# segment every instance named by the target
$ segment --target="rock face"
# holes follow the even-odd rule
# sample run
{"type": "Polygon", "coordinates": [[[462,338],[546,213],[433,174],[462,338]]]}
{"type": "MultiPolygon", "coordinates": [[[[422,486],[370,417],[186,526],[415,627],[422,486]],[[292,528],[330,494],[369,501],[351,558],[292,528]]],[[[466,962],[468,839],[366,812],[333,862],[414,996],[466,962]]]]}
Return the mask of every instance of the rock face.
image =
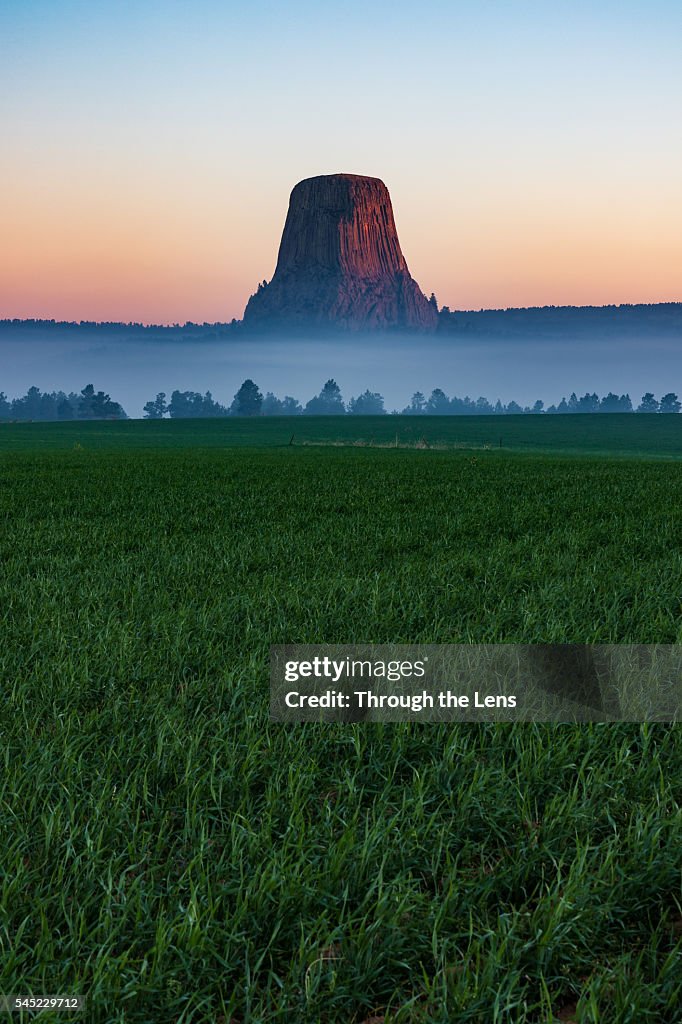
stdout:
{"type": "Polygon", "coordinates": [[[437,322],[437,309],[426,298],[410,274],[398,240],[389,192],[380,179],[351,174],[335,174],[309,178],[298,183],[292,191],[274,276],[269,284],[262,284],[246,305],[244,325],[253,328],[337,327],[353,330],[398,328],[410,330],[434,330],[437,322]]]}

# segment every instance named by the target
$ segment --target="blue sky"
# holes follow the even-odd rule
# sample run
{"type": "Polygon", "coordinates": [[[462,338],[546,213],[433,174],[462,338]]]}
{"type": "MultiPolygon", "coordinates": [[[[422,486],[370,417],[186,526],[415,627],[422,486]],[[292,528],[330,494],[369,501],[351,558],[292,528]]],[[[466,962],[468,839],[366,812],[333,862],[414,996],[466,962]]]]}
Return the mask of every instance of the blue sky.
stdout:
{"type": "Polygon", "coordinates": [[[240,316],[250,291],[273,271],[290,189],[304,176],[342,171],[376,175],[388,183],[407,264],[423,288],[454,308],[580,302],[658,301],[682,298],[682,135],[680,131],[682,7],[679,3],[403,3],[287,4],[5,2],[0,10],[0,114],[7,144],[0,161],[0,185],[8,202],[0,221],[8,243],[0,263],[0,315],[43,315],[154,320],[221,319],[240,316]]]}

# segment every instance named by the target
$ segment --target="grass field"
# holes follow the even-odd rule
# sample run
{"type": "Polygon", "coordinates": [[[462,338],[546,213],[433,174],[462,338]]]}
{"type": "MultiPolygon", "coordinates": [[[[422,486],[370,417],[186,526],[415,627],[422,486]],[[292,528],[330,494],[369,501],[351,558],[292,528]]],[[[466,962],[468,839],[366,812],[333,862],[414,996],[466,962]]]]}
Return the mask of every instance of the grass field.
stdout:
{"type": "Polygon", "coordinates": [[[226,419],[56,423],[48,425],[37,423],[0,423],[0,451],[39,450],[67,450],[78,444],[89,450],[118,450],[233,447],[278,447],[292,445],[322,444],[395,445],[396,439],[399,447],[414,447],[424,440],[432,447],[466,447],[500,449],[506,451],[569,452],[573,454],[596,454],[682,458],[682,416],[668,415],[604,414],[598,415],[410,417],[406,416],[362,417],[270,417],[259,419],[226,419]]]}
{"type": "Polygon", "coordinates": [[[473,418],[411,423],[401,418],[301,422],[301,443],[290,445],[291,421],[0,425],[0,675],[6,711],[0,720],[0,992],[83,993],[87,1021],[345,1024],[407,1022],[615,1022],[679,1024],[682,999],[682,745],[678,727],[655,725],[464,725],[278,726],[268,722],[268,645],[301,642],[680,642],[682,638],[682,447],[678,417],[501,417],[504,448],[421,450],[353,446],[358,439],[388,442],[397,430],[431,431],[433,443],[484,445],[485,424],[473,418]]]}

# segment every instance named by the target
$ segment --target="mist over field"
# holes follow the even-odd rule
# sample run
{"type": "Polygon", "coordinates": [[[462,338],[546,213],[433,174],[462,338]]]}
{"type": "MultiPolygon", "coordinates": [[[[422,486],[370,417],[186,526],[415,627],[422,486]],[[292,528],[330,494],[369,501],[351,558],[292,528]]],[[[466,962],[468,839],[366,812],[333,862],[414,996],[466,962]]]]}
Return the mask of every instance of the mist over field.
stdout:
{"type": "Polygon", "coordinates": [[[78,391],[88,383],[111,394],[132,418],[141,416],[144,403],[163,390],[169,397],[173,390],[211,392],[216,400],[228,406],[243,380],[251,376],[263,392],[271,391],[281,398],[287,393],[305,404],[331,376],[337,380],[345,400],[368,389],[383,394],[387,411],[403,409],[417,389],[427,394],[440,387],[450,396],[512,400],[524,407],[541,398],[547,406],[575,393],[629,393],[634,405],[646,390],[659,395],[671,390],[682,391],[682,346],[679,338],[670,335],[648,336],[644,343],[638,337],[582,337],[578,339],[462,338],[423,336],[350,335],[325,340],[272,337],[206,338],[155,340],[133,336],[95,337],[76,331],[56,336],[5,333],[0,339],[0,390],[14,398],[35,384],[43,391],[78,391]]]}

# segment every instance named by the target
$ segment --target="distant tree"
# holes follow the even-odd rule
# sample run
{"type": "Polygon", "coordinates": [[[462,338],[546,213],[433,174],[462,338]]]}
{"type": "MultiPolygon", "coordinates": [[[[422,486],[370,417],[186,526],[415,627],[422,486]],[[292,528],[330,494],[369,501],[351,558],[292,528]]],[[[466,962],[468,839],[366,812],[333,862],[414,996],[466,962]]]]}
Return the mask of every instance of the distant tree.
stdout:
{"type": "Polygon", "coordinates": [[[41,420],[41,405],[42,395],[39,388],[35,386],[31,386],[24,397],[13,399],[11,410],[12,418],[23,420],[41,420]]]}
{"type": "Polygon", "coordinates": [[[26,408],[28,415],[31,419],[40,420],[44,409],[44,397],[38,387],[31,387],[27,393],[26,398],[26,408]]]}
{"type": "Polygon", "coordinates": [[[521,407],[513,400],[507,404],[506,409],[507,414],[515,414],[513,415],[521,414],[523,411],[521,407]]]}
{"type": "Polygon", "coordinates": [[[662,397],[660,401],[659,412],[662,413],[669,414],[673,413],[675,414],[679,413],[682,407],[682,403],[678,400],[678,396],[674,393],[668,393],[662,397]]]}
{"type": "Polygon", "coordinates": [[[51,392],[42,394],[40,402],[40,420],[53,421],[58,418],[57,411],[59,402],[65,397],[64,392],[51,392]]]}
{"type": "Polygon", "coordinates": [[[94,418],[93,411],[93,403],[95,396],[94,386],[90,384],[85,386],[81,392],[81,397],[79,402],[78,413],[79,418],[84,419],[90,419],[94,418]]]}
{"type": "Polygon", "coordinates": [[[9,418],[11,411],[11,405],[6,396],[4,392],[0,392],[0,418],[9,418]]]}
{"type": "Polygon", "coordinates": [[[599,404],[599,411],[605,413],[611,413],[620,411],[620,398],[612,392],[610,392],[602,398],[599,404]]]}
{"type": "Polygon", "coordinates": [[[288,416],[301,414],[303,410],[299,402],[290,396],[286,396],[283,400],[278,399],[272,392],[267,392],[263,400],[261,408],[261,415],[267,416],[282,415],[288,416]]]}
{"type": "Polygon", "coordinates": [[[421,415],[425,413],[426,409],[426,400],[424,394],[418,390],[413,395],[408,406],[403,411],[403,415],[421,415]]]}
{"type": "Polygon", "coordinates": [[[82,419],[102,419],[106,418],[125,419],[126,415],[120,404],[111,400],[110,396],[102,391],[95,392],[93,384],[88,384],[81,392],[78,404],[78,417],[82,419]]]}
{"type": "Polygon", "coordinates": [[[100,419],[105,418],[107,411],[111,404],[110,396],[101,391],[97,391],[94,396],[92,402],[92,410],[94,418],[100,419]]]}
{"type": "Polygon", "coordinates": [[[282,414],[282,402],[271,392],[267,392],[262,402],[261,409],[261,414],[265,416],[273,416],[282,414]]]}
{"type": "Polygon", "coordinates": [[[300,403],[294,398],[290,396],[285,396],[281,403],[282,407],[282,415],[292,416],[293,415],[300,415],[303,413],[303,409],[300,403]]]}
{"type": "Polygon", "coordinates": [[[148,402],[144,405],[143,410],[147,419],[158,419],[163,418],[168,410],[168,405],[166,401],[166,394],[162,392],[157,394],[156,399],[148,402]]]}
{"type": "Polygon", "coordinates": [[[182,392],[174,390],[167,408],[171,418],[202,418],[223,417],[228,415],[228,410],[222,405],[214,400],[210,391],[207,391],[204,396],[199,393],[190,391],[182,392]]]}
{"type": "Polygon", "coordinates": [[[653,394],[648,392],[643,395],[640,404],[637,409],[637,413],[657,413],[659,410],[659,403],[655,398],[653,394]]]}
{"type": "Polygon", "coordinates": [[[210,391],[207,391],[203,397],[201,405],[200,415],[206,418],[213,417],[224,417],[230,414],[229,410],[220,403],[214,400],[210,391]]]}
{"type": "Polygon", "coordinates": [[[574,391],[570,396],[567,405],[567,413],[577,413],[579,410],[579,405],[577,397],[574,391]]]}
{"type": "Polygon", "coordinates": [[[74,411],[72,405],[65,396],[58,404],[57,409],[57,419],[66,421],[74,419],[74,411]]]}
{"type": "Polygon", "coordinates": [[[383,396],[378,393],[373,393],[367,390],[356,398],[351,398],[348,404],[348,413],[354,415],[378,415],[385,414],[384,401],[383,396]]]}
{"type": "Polygon", "coordinates": [[[557,407],[553,404],[552,404],[545,410],[545,414],[550,415],[556,414],[557,412],[557,407]]]}
{"type": "Polygon", "coordinates": [[[345,413],[345,408],[340,389],[336,381],[332,378],[327,381],[319,395],[306,402],[305,413],[311,415],[341,415],[345,413]]]}
{"type": "Polygon", "coordinates": [[[499,399],[498,399],[495,404],[493,411],[495,415],[501,415],[505,413],[505,408],[499,399]]]}
{"type": "Polygon", "coordinates": [[[108,418],[127,419],[128,417],[120,403],[108,400],[106,413],[108,418]]]}
{"type": "Polygon", "coordinates": [[[544,410],[544,402],[541,400],[537,400],[534,404],[531,410],[532,414],[542,414],[544,410]]]}
{"type": "Polygon", "coordinates": [[[436,388],[432,392],[427,402],[426,409],[426,413],[430,415],[447,415],[450,411],[450,401],[447,395],[440,388],[436,388]]]}
{"type": "Polygon", "coordinates": [[[595,393],[587,393],[579,399],[577,409],[576,411],[580,413],[591,413],[599,411],[599,396],[595,393]]]}
{"type": "Polygon", "coordinates": [[[608,413],[625,412],[632,412],[632,403],[628,394],[619,396],[610,391],[607,395],[602,398],[599,404],[599,411],[608,413]]]}
{"type": "Polygon", "coordinates": [[[256,416],[260,415],[263,401],[263,396],[258,387],[251,379],[246,379],[243,383],[238,391],[235,395],[230,411],[232,415],[241,416],[256,416]]]}
{"type": "Polygon", "coordinates": [[[181,392],[178,390],[174,390],[171,395],[171,399],[168,405],[168,411],[171,418],[191,418],[201,415],[203,403],[203,395],[191,391],[181,392]]]}
{"type": "Polygon", "coordinates": [[[92,406],[94,417],[98,419],[109,418],[125,418],[122,408],[118,403],[112,401],[109,395],[99,390],[93,398],[92,406]]]}
{"type": "Polygon", "coordinates": [[[435,295],[432,291],[428,301],[437,314],[438,312],[438,303],[435,295]]]}
{"type": "Polygon", "coordinates": [[[449,400],[448,408],[444,412],[453,415],[470,415],[475,414],[479,411],[475,402],[468,396],[461,398],[455,396],[449,400]]]}
{"type": "Polygon", "coordinates": [[[566,399],[563,396],[557,408],[557,414],[565,414],[570,412],[566,399]]]}

